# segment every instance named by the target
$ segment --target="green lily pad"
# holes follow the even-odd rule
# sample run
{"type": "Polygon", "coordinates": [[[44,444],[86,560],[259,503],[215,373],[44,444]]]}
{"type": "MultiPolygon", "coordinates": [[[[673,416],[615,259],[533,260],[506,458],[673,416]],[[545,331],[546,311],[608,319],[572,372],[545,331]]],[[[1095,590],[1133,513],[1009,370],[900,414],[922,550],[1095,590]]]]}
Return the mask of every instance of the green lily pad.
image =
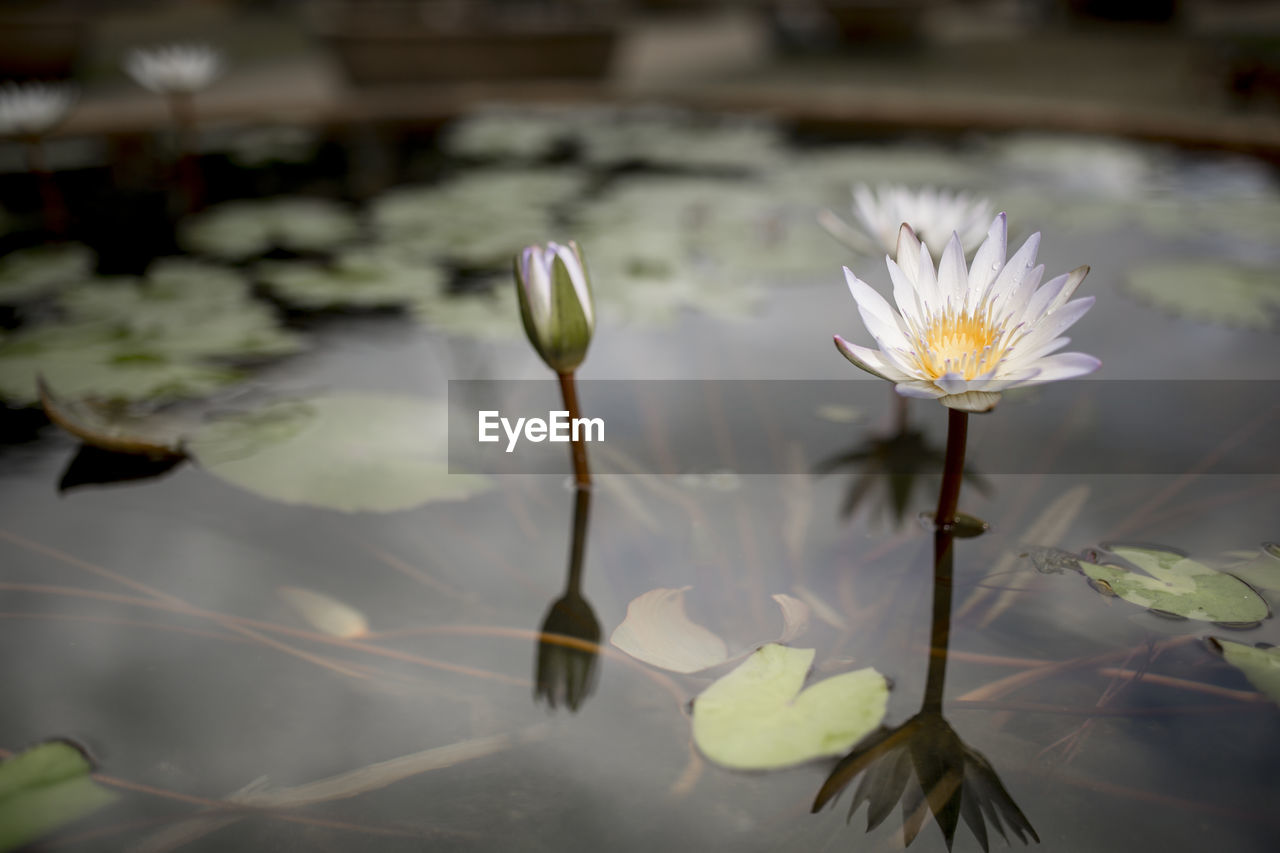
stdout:
{"type": "Polygon", "coordinates": [[[415,319],[427,326],[452,336],[494,341],[519,339],[523,333],[513,280],[506,276],[495,279],[492,287],[474,292],[444,295],[426,295],[411,307],[415,319]]]}
{"type": "Polygon", "coordinates": [[[1110,552],[1140,568],[1144,574],[1115,565],[1080,562],[1081,569],[1096,585],[1135,605],[1189,619],[1232,624],[1254,624],[1270,615],[1268,606],[1249,585],[1232,576],[1177,553],[1151,548],[1116,546],[1110,552]]]}
{"type": "Polygon", "coordinates": [[[1257,588],[1280,592],[1280,543],[1265,543],[1258,554],[1244,563],[1229,567],[1227,571],[1257,588]]]}
{"type": "Polygon", "coordinates": [[[572,137],[578,111],[553,108],[518,109],[499,107],[488,107],[472,111],[448,126],[443,137],[443,148],[457,155],[487,159],[515,159],[534,160],[549,156],[558,145],[572,137]]]}
{"type": "Polygon", "coordinates": [[[236,271],[182,259],[168,259],[153,264],[145,279],[103,279],[87,282],[62,294],[58,300],[72,321],[109,327],[123,346],[153,352],[172,358],[235,358],[276,356],[298,352],[306,346],[300,336],[281,328],[271,308],[251,298],[246,280],[236,271]]]}
{"type": "Polygon", "coordinates": [[[445,274],[439,266],[400,258],[384,250],[363,249],[342,253],[329,265],[301,261],[293,262],[266,261],[258,266],[256,272],[265,285],[287,302],[308,309],[322,309],[349,306],[365,308],[387,307],[435,298],[445,284],[445,274]]]}
{"type": "Polygon", "coordinates": [[[330,251],[337,245],[350,241],[359,235],[359,226],[354,214],[336,202],[315,198],[272,198],[263,200],[226,202],[182,223],[179,228],[179,243],[192,250],[225,260],[245,260],[277,248],[295,251],[330,251]]]}
{"type": "Polygon", "coordinates": [[[1280,703],[1280,647],[1261,648],[1219,638],[1210,637],[1209,641],[1223,656],[1226,661],[1241,670],[1249,681],[1257,690],[1271,698],[1275,703],[1280,703]]]}
{"type": "Polygon", "coordinates": [[[187,451],[205,470],[226,481],[271,500],[352,512],[387,512],[409,509],[433,501],[461,501],[489,488],[491,481],[483,476],[450,472],[447,460],[447,406],[410,397],[351,392],[329,394],[273,403],[253,411],[219,418],[198,429],[187,441],[187,451]]]}
{"type": "Polygon", "coordinates": [[[445,260],[476,269],[508,269],[515,254],[525,246],[555,238],[561,233],[552,216],[552,210],[585,190],[587,178],[584,172],[565,169],[482,170],[439,185],[401,188],[390,191],[373,202],[370,211],[373,225],[381,241],[425,261],[445,260]]]}
{"type": "Polygon", "coordinates": [[[205,395],[239,380],[242,374],[234,370],[205,365],[189,359],[169,355],[130,341],[127,336],[101,324],[60,324],[26,330],[7,337],[0,344],[0,397],[13,405],[33,405],[39,401],[37,381],[42,375],[49,388],[67,398],[94,397],[103,400],[166,400],[205,395]]]}
{"type": "Polygon", "coordinates": [[[55,395],[42,380],[39,384],[40,400],[46,414],[51,421],[86,444],[109,452],[143,456],[156,460],[181,458],[185,455],[181,447],[182,428],[177,421],[149,412],[135,412],[125,405],[88,399],[64,400],[55,395]]]}
{"type": "Polygon", "coordinates": [[[1274,326],[1276,308],[1280,310],[1280,279],[1273,271],[1249,268],[1225,262],[1187,261],[1173,263],[1158,263],[1132,270],[1128,277],[1128,287],[1135,296],[1170,313],[1196,320],[1235,328],[1254,329],[1268,329],[1274,326]]]}
{"type": "Polygon", "coordinates": [[[823,757],[842,754],[877,727],[885,716],[888,698],[888,685],[884,677],[871,667],[834,676],[801,690],[816,651],[769,644],[756,651],[734,670],[715,682],[694,700],[692,719],[693,740],[709,760],[726,767],[747,770],[776,769],[823,757]]]}
{"type": "Polygon", "coordinates": [[[13,304],[44,295],[60,287],[89,275],[95,263],[95,254],[83,244],[68,243],[42,246],[16,251],[0,259],[0,304],[13,304]]]}
{"type": "Polygon", "coordinates": [[[89,777],[93,767],[82,751],[65,741],[51,741],[31,748],[0,763],[0,851],[9,851],[23,847],[64,825],[92,813],[115,799],[115,795],[97,784],[89,777]]]}

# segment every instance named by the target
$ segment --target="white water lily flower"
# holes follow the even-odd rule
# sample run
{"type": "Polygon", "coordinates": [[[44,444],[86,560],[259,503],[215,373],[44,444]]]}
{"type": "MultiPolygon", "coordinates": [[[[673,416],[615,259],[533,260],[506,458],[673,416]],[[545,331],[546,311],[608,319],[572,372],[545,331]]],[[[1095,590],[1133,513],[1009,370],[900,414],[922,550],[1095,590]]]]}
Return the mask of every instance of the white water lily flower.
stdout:
{"type": "Polygon", "coordinates": [[[190,94],[206,88],[219,74],[222,68],[222,57],[219,51],[206,44],[180,44],[176,44],[134,49],[128,55],[124,63],[125,70],[140,86],[159,94],[190,94]]]}
{"type": "Polygon", "coordinates": [[[525,248],[515,257],[515,274],[522,320],[529,339],[548,366],[559,373],[569,373],[576,369],[585,357],[594,330],[594,308],[590,284],[581,250],[573,240],[565,244],[550,242],[546,246],[532,245],[525,248]]]}
{"type": "Polygon", "coordinates": [[[1035,232],[1008,261],[1006,214],[997,214],[970,266],[966,269],[960,237],[953,232],[936,269],[928,249],[908,225],[901,226],[895,260],[886,256],[897,312],[874,289],[845,268],[845,276],[866,327],[878,344],[878,350],[853,344],[835,335],[836,348],[856,366],[894,383],[902,396],[938,399],[949,408],[975,412],[990,411],[1006,389],[1076,377],[1095,371],[1100,360],[1081,352],[1055,353],[1070,341],[1060,335],[1093,305],[1094,296],[1068,301],[1089,270],[1085,265],[1038,286],[1045,268],[1034,263],[1041,236],[1035,232]]]}
{"type": "Polygon", "coordinates": [[[0,135],[38,137],[48,132],[60,122],[69,111],[76,98],[76,87],[72,84],[52,82],[15,82],[9,81],[0,86],[0,135]]]}
{"type": "Polygon", "coordinates": [[[961,244],[966,252],[972,251],[982,239],[992,214],[992,205],[988,199],[931,187],[912,190],[902,185],[881,185],[873,189],[864,183],[853,186],[853,207],[857,228],[853,227],[829,210],[820,211],[819,222],[833,236],[859,252],[894,251],[901,225],[907,223],[924,242],[939,245],[953,233],[959,234],[961,244]]]}

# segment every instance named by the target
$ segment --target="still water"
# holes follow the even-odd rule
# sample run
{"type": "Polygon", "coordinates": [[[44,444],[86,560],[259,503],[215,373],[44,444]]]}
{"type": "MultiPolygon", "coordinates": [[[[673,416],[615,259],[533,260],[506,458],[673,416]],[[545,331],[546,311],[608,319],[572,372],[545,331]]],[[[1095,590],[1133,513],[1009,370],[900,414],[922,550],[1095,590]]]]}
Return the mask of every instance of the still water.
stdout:
{"type": "MultiPolygon", "coordinates": [[[[1280,711],[1207,638],[1253,645],[1280,642],[1273,616],[1244,628],[1154,613],[1090,584],[1079,568],[1106,544],[1141,543],[1189,555],[1214,569],[1252,566],[1255,592],[1276,608],[1275,569],[1262,545],[1279,538],[1280,470],[1276,456],[1277,300],[1273,276],[1280,195],[1265,167],[1247,160],[1098,141],[1046,138],[809,147],[747,125],[769,144],[725,146],[746,161],[643,164],[632,151],[609,158],[587,115],[580,147],[486,152],[484,126],[445,139],[442,159],[446,181],[545,167],[578,174],[533,239],[580,236],[591,264],[592,241],[662,240],[663,203],[687,217],[678,273],[649,273],[610,244],[592,270],[602,309],[582,378],[586,413],[628,419],[655,380],[756,380],[760,394],[794,381],[785,409],[734,402],[692,413],[652,400],[643,433],[658,446],[700,448],[665,470],[595,447],[596,484],[587,507],[559,474],[495,474],[474,495],[375,512],[282,502],[188,461],[151,479],[63,488],[78,442],[50,426],[0,449],[1,748],[12,751],[53,736],[82,742],[119,799],[47,841],[47,849],[900,850],[906,822],[919,851],[949,847],[933,817],[896,803],[892,769],[866,770],[882,823],[866,833],[867,805],[846,821],[856,782],[810,813],[840,755],[777,772],[735,773],[703,759],[691,740],[690,701],[732,666],[680,675],[633,658],[609,643],[633,599],[656,588],[684,588],[688,616],[742,653],[782,635],[779,592],[807,603],[808,623],[788,644],[816,650],[812,680],[872,665],[892,682],[885,725],[918,765],[962,768],[967,809],[984,807],[992,848],[1003,846],[992,813],[1046,850],[1274,850],[1279,824],[1280,711]],[[1096,377],[1009,395],[993,413],[971,418],[968,470],[959,508],[991,525],[984,535],[955,541],[950,635],[941,703],[921,713],[930,665],[934,537],[916,516],[935,504],[938,477],[910,473],[945,444],[946,416],[936,403],[899,408],[887,385],[857,372],[832,349],[831,334],[862,334],[839,266],[887,287],[882,258],[853,255],[818,230],[811,216],[825,205],[847,216],[848,181],[882,175],[974,188],[1008,211],[1015,242],[1038,229],[1049,275],[1091,264],[1083,290],[1098,303],[1072,330],[1073,347],[1103,360],[1096,377]],[[538,645],[540,626],[600,642],[538,645]],[[782,461],[764,466],[743,435],[782,461]]],[[[214,393],[201,419],[264,399],[341,392],[450,400],[449,380],[547,379],[514,314],[452,329],[439,311],[304,311],[258,288],[307,344],[305,353],[254,361],[245,381],[214,393]]],[[[457,290],[510,285],[469,245],[443,267],[457,290]]],[[[336,186],[366,229],[351,245],[388,240],[355,180],[336,186]]],[[[529,223],[496,223],[488,237],[506,253],[521,246],[529,223]]],[[[349,461],[317,454],[293,464],[347,472],[349,461]]],[[[266,249],[276,261],[324,259],[324,251],[266,249]]],[[[952,847],[981,849],[965,813],[952,847]]],[[[221,258],[262,284],[254,257],[221,258]]]]}

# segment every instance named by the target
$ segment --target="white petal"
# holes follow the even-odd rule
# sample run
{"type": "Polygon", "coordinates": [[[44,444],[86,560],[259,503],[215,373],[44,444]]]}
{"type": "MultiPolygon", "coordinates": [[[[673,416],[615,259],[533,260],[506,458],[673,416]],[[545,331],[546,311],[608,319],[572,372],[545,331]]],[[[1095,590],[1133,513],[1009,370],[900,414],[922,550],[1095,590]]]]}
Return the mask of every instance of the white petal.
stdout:
{"type": "Polygon", "coordinates": [[[943,304],[938,288],[934,265],[926,243],[922,241],[920,245],[919,258],[919,268],[915,278],[917,291],[921,302],[926,311],[931,311],[939,310],[943,304]]]}
{"type": "Polygon", "coordinates": [[[976,252],[969,270],[969,309],[975,308],[981,297],[986,291],[1000,269],[1005,264],[1007,248],[1007,219],[1005,213],[1000,213],[991,224],[985,240],[976,252]]]}
{"type": "Polygon", "coordinates": [[[939,401],[949,408],[976,413],[991,411],[997,405],[1001,396],[999,392],[976,391],[967,391],[961,394],[944,396],[939,401]]]}
{"type": "Polygon", "coordinates": [[[1009,296],[1014,292],[1029,270],[1033,268],[1040,240],[1039,232],[1031,235],[1019,250],[1004,265],[991,285],[990,303],[994,305],[999,314],[1003,314],[1003,307],[1009,296]]]}
{"type": "Polygon", "coordinates": [[[1019,318],[1023,316],[1025,310],[1042,278],[1044,271],[1044,265],[1037,265],[1024,276],[1013,293],[1008,298],[1001,310],[1001,315],[1011,318],[1019,318]]]}
{"type": "Polygon", "coordinates": [[[959,309],[966,304],[966,292],[968,285],[968,272],[965,266],[963,249],[958,235],[953,233],[947,243],[939,262],[938,277],[939,292],[944,304],[949,303],[959,309]]]}
{"type": "MultiPolygon", "coordinates": [[[[892,259],[887,259],[886,263],[893,286],[893,294],[894,300],[902,316],[918,323],[922,320],[924,314],[914,280],[908,272],[892,259]]],[[[917,263],[919,256],[915,256],[917,263]]]]}
{"type": "Polygon", "coordinates": [[[1036,366],[1039,370],[1038,374],[1026,384],[1038,384],[1082,376],[1096,371],[1101,365],[1100,360],[1093,356],[1078,352],[1068,352],[1045,357],[1036,362],[1036,366]]]}
{"type": "Polygon", "coordinates": [[[1095,302],[1095,297],[1089,296],[1068,303],[1057,311],[1041,319],[1037,323],[1016,346],[1019,351],[1036,352],[1047,344],[1080,319],[1095,302]]]}
{"type": "Polygon", "coordinates": [[[844,269],[847,283],[865,325],[882,349],[891,348],[908,348],[907,340],[899,318],[882,296],[869,285],[859,279],[846,267],[844,269]]]}
{"type": "Polygon", "coordinates": [[[1022,319],[1033,324],[1042,317],[1055,311],[1067,302],[1084,279],[1090,269],[1086,264],[1068,273],[1058,276],[1045,283],[1035,294],[1027,305],[1022,319]]]}
{"type": "Polygon", "coordinates": [[[1068,337],[1058,337],[1041,346],[1034,350],[1028,348],[1024,348],[1024,344],[1020,344],[1006,357],[1006,362],[1011,369],[1019,365],[1028,365],[1032,364],[1041,358],[1060,349],[1068,344],[1072,340],[1068,337]]]}
{"type": "Polygon", "coordinates": [[[834,340],[837,348],[845,358],[858,367],[875,376],[892,381],[911,378],[885,359],[881,353],[872,349],[848,342],[839,335],[835,335],[834,340]]]}
{"type": "Polygon", "coordinates": [[[926,399],[935,399],[943,395],[943,391],[935,386],[930,380],[912,380],[897,383],[894,390],[901,396],[926,399]]]}
{"type": "Polygon", "coordinates": [[[913,283],[918,276],[919,268],[919,251],[920,241],[909,224],[904,222],[899,229],[895,258],[900,268],[913,283]]]}

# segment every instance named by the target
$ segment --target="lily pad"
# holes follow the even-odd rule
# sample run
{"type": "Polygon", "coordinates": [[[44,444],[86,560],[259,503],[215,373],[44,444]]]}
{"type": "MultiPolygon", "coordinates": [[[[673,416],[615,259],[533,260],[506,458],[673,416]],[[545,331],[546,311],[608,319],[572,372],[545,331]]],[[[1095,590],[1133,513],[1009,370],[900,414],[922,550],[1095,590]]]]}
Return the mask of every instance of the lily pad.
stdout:
{"type": "Polygon", "coordinates": [[[1135,296],[1170,313],[1196,320],[1235,328],[1254,329],[1268,329],[1274,326],[1276,309],[1280,309],[1280,279],[1273,271],[1249,268],[1225,262],[1188,261],[1173,263],[1158,263],[1132,270],[1128,277],[1128,287],[1135,296]]]}
{"type": "Polygon", "coordinates": [[[272,198],[263,200],[226,202],[182,223],[179,228],[179,243],[192,250],[225,260],[242,260],[261,255],[275,248],[297,251],[330,251],[337,245],[353,240],[359,233],[358,221],[350,211],[335,202],[316,198],[272,198]]]}
{"type": "Polygon", "coordinates": [[[95,262],[95,255],[88,247],[81,244],[69,243],[47,245],[16,251],[0,259],[0,304],[14,304],[44,295],[61,286],[72,283],[90,274],[95,262]]]}
{"type": "Polygon", "coordinates": [[[445,274],[439,266],[399,258],[386,251],[364,249],[342,253],[328,265],[302,261],[292,262],[268,261],[257,266],[257,274],[267,287],[291,304],[310,309],[322,309],[348,306],[366,308],[387,307],[436,298],[445,283],[445,274]]]}
{"type": "Polygon", "coordinates": [[[1258,554],[1244,563],[1229,567],[1227,571],[1257,588],[1280,592],[1280,543],[1265,543],[1258,554]]]}
{"type": "Polygon", "coordinates": [[[40,400],[46,414],[52,422],[87,444],[109,452],[143,456],[156,460],[181,458],[185,455],[181,448],[181,429],[176,422],[151,413],[137,414],[118,403],[105,403],[91,399],[61,400],[41,381],[39,385],[40,400]]]}
{"type": "Polygon", "coordinates": [[[484,170],[438,185],[402,188],[390,191],[373,202],[371,209],[372,222],[380,240],[425,261],[445,260],[476,269],[508,269],[515,254],[526,245],[543,242],[559,233],[551,211],[585,190],[587,177],[583,172],[565,169],[484,170]]]}
{"type": "Polygon", "coordinates": [[[241,374],[235,370],[204,365],[190,359],[173,356],[128,341],[126,337],[100,324],[68,324],[41,327],[16,333],[0,341],[0,397],[13,405],[32,405],[39,401],[37,381],[41,375],[50,388],[66,398],[95,397],[104,400],[166,400],[205,395],[241,379],[241,374]]]}
{"type": "Polygon", "coordinates": [[[93,812],[114,800],[116,796],[90,779],[92,765],[81,750],[66,741],[50,741],[31,748],[0,763],[0,851],[14,850],[25,846],[58,828],[93,812]]]}
{"type": "Polygon", "coordinates": [[[233,270],[181,259],[170,259],[154,263],[143,281],[125,278],[92,280],[62,294],[58,300],[72,321],[109,327],[121,345],[174,358],[254,358],[291,354],[304,348],[303,338],[281,328],[271,308],[251,298],[246,280],[233,270]]]}
{"type": "Polygon", "coordinates": [[[1095,584],[1130,603],[1150,609],[1190,619],[1231,624],[1253,624],[1269,616],[1269,607],[1245,582],[1175,552],[1143,547],[1115,546],[1110,549],[1112,553],[1138,567],[1144,574],[1116,565],[1080,561],[1080,568],[1095,584]]]}
{"type": "Polygon", "coordinates": [[[351,512],[387,512],[410,509],[432,501],[462,501],[490,487],[489,477],[449,472],[447,458],[447,406],[411,397],[350,392],[329,394],[272,403],[253,411],[219,418],[198,429],[187,441],[188,452],[201,466],[217,477],[268,499],[351,512]]]}
{"type": "Polygon", "coordinates": [[[509,278],[503,277],[494,281],[492,287],[472,292],[445,295],[425,294],[413,304],[411,309],[415,319],[427,326],[452,336],[486,340],[517,340],[523,333],[513,281],[509,278]]]}
{"type": "Polygon", "coordinates": [[[1261,648],[1219,638],[1210,637],[1209,641],[1227,662],[1241,670],[1249,681],[1257,690],[1271,698],[1275,703],[1280,703],[1280,648],[1274,647],[1261,648]]]}
{"type": "Polygon", "coordinates": [[[782,768],[818,758],[842,754],[877,727],[885,716],[888,698],[888,684],[884,677],[871,667],[834,676],[801,690],[816,651],[769,644],[757,651],[733,671],[718,680],[693,701],[692,727],[695,744],[709,760],[732,769],[759,770],[782,768]]]}

